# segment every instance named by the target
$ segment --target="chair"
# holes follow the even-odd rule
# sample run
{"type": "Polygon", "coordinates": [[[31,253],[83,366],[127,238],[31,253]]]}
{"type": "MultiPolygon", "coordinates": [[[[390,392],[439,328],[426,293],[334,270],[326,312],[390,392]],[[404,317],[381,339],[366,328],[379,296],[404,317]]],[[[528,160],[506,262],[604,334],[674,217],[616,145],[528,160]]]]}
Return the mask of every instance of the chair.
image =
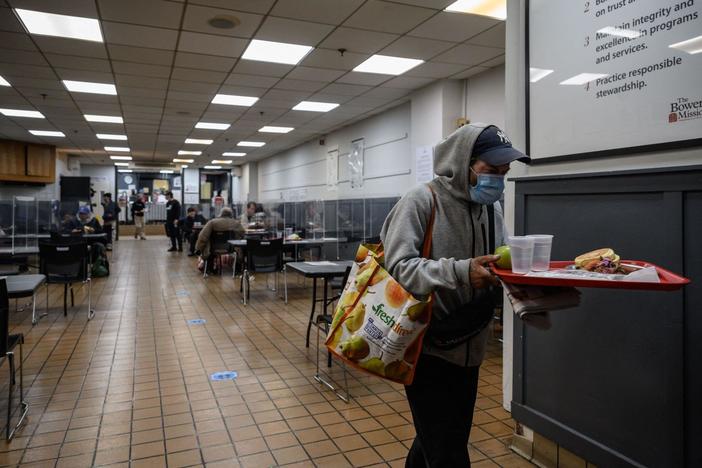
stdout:
{"type": "Polygon", "coordinates": [[[22,333],[14,334],[9,334],[9,299],[6,281],[4,278],[0,280],[0,358],[7,357],[10,372],[8,390],[8,400],[6,426],[6,438],[8,441],[12,439],[16,431],[24,420],[28,412],[29,407],[28,403],[24,401],[23,382],[23,349],[24,337],[22,333]],[[20,414],[18,422],[14,427],[10,428],[13,411],[12,406],[14,390],[17,384],[16,379],[16,366],[14,354],[16,346],[19,345],[19,370],[20,376],[19,381],[20,393],[19,397],[20,409],[20,414]]]}
{"type": "MultiPolygon", "coordinates": [[[[209,241],[210,241],[210,257],[206,258],[203,273],[203,277],[207,277],[208,265],[209,259],[213,256],[221,257],[223,255],[228,255],[232,257],[234,261],[233,266],[234,274],[236,270],[236,263],[237,257],[236,252],[228,241],[235,238],[235,233],[231,231],[212,231],[209,241]]],[[[222,274],[221,260],[220,263],[219,273],[222,274]]]]}
{"type": "Polygon", "coordinates": [[[39,242],[40,258],[40,272],[46,276],[47,310],[48,312],[48,290],[49,284],[64,284],[64,316],[67,316],[67,294],[70,287],[71,294],[71,306],[74,307],[74,292],[72,287],[73,283],[80,282],[88,284],[88,321],[94,317],[91,301],[90,253],[87,241],[79,237],[74,238],[63,238],[59,240],[43,240],[39,242]]]}
{"type": "MultiPolygon", "coordinates": [[[[327,281],[326,285],[331,285],[332,294],[336,291],[339,291],[330,298],[324,299],[324,295],[322,299],[317,299],[315,300],[322,303],[323,309],[322,313],[315,318],[312,310],[308,322],[306,336],[306,347],[309,347],[310,339],[310,332],[313,324],[318,327],[324,323],[324,318],[329,316],[328,325],[331,323],[331,314],[327,314],[327,309],[331,304],[339,299],[350,274],[351,268],[350,266],[346,268],[343,277],[333,278],[327,281]]],[[[328,328],[324,330],[328,333],[328,328]]]]}
{"type": "Polygon", "coordinates": [[[284,278],[284,300],[286,304],[288,299],[287,294],[287,274],[285,266],[283,262],[283,238],[278,239],[264,240],[247,239],[246,252],[246,263],[242,277],[241,276],[240,290],[243,294],[243,303],[247,305],[250,295],[250,278],[251,274],[260,273],[275,273],[276,291],[278,284],[278,273],[282,271],[284,278]]]}

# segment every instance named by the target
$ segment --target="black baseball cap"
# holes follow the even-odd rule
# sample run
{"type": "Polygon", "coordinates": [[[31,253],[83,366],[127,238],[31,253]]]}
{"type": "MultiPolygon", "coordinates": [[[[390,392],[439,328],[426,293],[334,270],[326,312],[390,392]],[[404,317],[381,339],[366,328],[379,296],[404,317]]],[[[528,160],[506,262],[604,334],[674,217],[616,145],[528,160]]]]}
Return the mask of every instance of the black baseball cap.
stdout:
{"type": "Polygon", "coordinates": [[[485,162],[493,166],[499,166],[504,165],[516,160],[525,163],[531,163],[531,158],[513,147],[511,142],[505,133],[496,126],[492,125],[484,129],[478,137],[473,147],[472,156],[485,162]]]}

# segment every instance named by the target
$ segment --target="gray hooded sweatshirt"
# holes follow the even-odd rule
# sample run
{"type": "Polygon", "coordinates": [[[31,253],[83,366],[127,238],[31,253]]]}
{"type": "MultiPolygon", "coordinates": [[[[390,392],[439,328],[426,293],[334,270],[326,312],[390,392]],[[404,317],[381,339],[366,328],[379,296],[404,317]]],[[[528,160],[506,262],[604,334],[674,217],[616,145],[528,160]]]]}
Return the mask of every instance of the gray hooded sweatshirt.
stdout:
{"type": "MultiPolygon", "coordinates": [[[[434,292],[433,320],[440,320],[450,314],[472,312],[467,305],[472,299],[488,291],[471,288],[470,280],[471,259],[487,254],[489,229],[495,229],[489,225],[486,206],[471,202],[469,195],[469,165],[473,146],[478,136],[489,125],[481,124],[471,124],[459,128],[434,148],[434,169],[438,177],[429,183],[436,193],[437,200],[430,259],[421,258],[423,238],[430,218],[433,200],[429,188],[423,184],[412,189],[395,205],[385,221],[381,233],[385,254],[385,265],[390,274],[407,290],[416,296],[424,296],[434,292]]],[[[459,366],[479,366],[483,360],[489,331],[487,327],[467,342],[449,350],[439,349],[431,346],[428,340],[424,340],[423,352],[446,360],[459,366]]],[[[496,245],[501,245],[503,237],[503,221],[501,208],[495,203],[496,228],[495,233],[496,245]]]]}

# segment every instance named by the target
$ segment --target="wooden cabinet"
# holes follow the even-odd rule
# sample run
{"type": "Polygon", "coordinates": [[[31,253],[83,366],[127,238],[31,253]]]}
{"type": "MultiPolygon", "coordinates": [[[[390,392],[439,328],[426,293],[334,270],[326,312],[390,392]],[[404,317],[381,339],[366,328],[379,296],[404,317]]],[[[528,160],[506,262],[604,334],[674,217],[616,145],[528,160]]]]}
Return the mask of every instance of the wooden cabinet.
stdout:
{"type": "Polygon", "coordinates": [[[53,183],[55,179],[56,151],[54,146],[43,145],[4,140],[0,140],[0,181],[7,181],[37,183],[53,183]]]}

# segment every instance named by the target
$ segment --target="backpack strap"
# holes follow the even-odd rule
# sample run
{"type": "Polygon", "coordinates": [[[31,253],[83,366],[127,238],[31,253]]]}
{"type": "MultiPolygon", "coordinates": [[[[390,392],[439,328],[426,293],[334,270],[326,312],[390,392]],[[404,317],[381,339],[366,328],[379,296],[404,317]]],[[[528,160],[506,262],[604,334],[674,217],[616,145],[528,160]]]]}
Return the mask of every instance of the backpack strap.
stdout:
{"type": "Polygon", "coordinates": [[[422,258],[429,258],[431,254],[432,241],[433,233],[433,229],[435,218],[437,202],[435,192],[431,186],[427,185],[432,195],[431,213],[427,228],[424,235],[422,251],[422,258]]]}
{"type": "Polygon", "coordinates": [[[490,254],[495,251],[496,247],[495,242],[495,209],[493,204],[489,204],[491,205],[487,205],[488,221],[488,246],[489,248],[487,254],[490,254]]]}

